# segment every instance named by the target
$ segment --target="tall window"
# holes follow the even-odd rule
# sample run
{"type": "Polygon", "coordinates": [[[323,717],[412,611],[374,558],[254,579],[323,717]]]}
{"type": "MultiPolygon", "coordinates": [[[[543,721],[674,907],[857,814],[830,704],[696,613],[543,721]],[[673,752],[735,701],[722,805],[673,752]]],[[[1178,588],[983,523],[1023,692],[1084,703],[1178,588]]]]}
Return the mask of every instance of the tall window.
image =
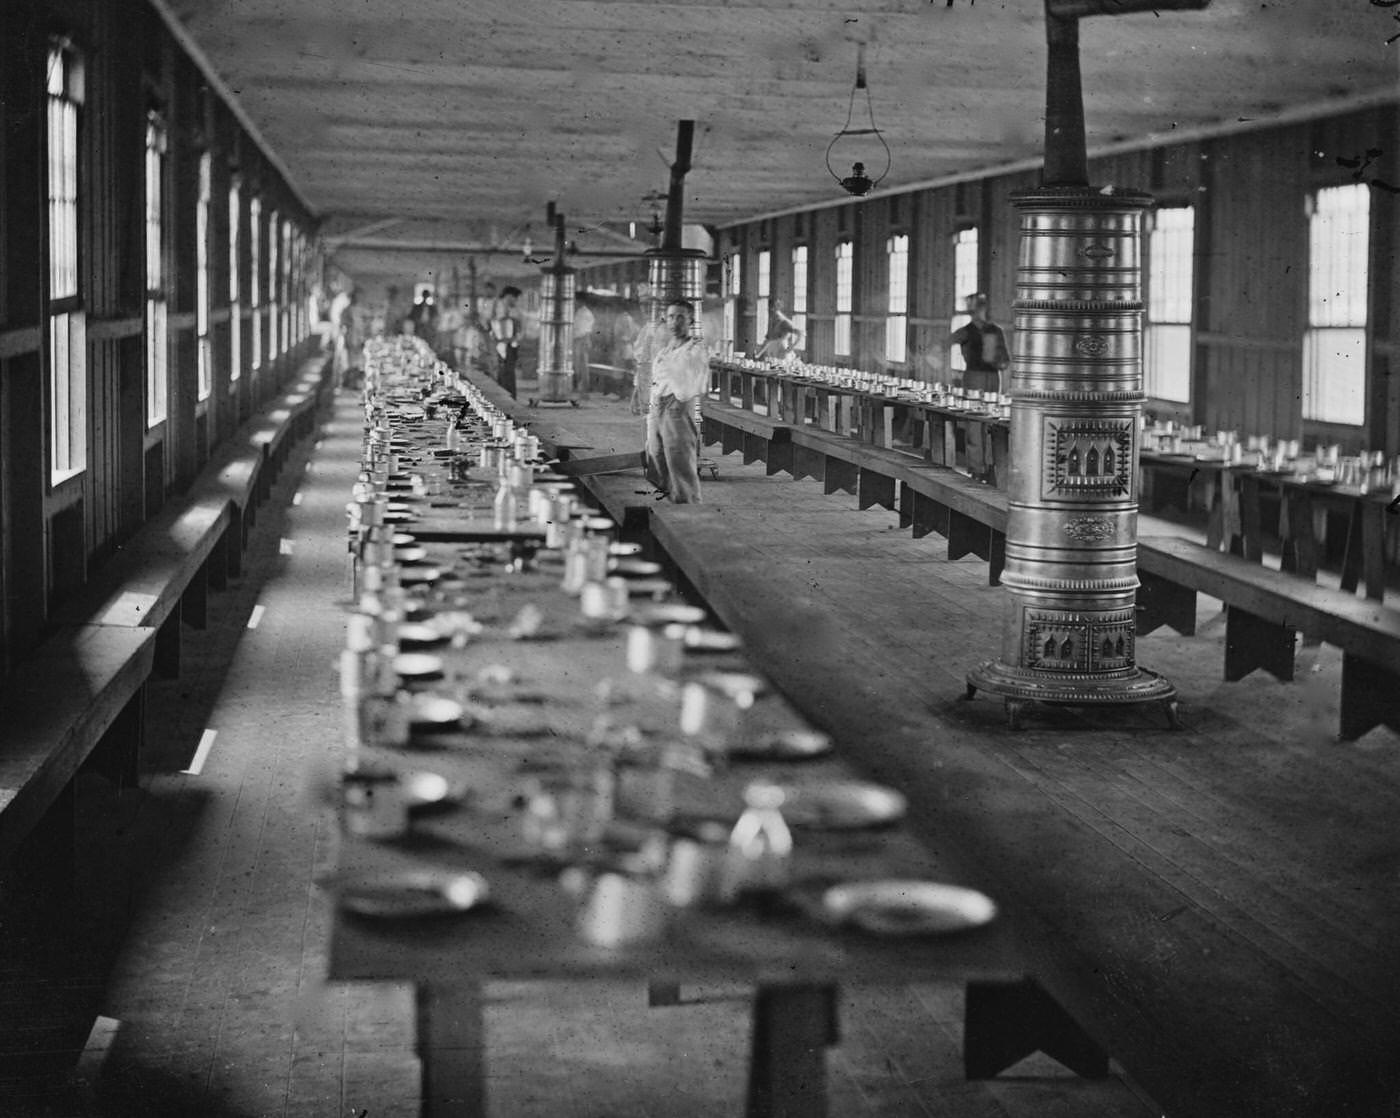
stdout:
{"type": "Polygon", "coordinates": [[[294,286],[293,282],[294,264],[290,220],[284,219],[281,226],[282,242],[282,267],[281,340],[280,347],[284,352],[290,349],[292,344],[291,319],[294,286]]]}
{"type": "Polygon", "coordinates": [[[145,186],[146,310],[145,318],[146,346],[146,425],[150,428],[163,421],[167,414],[168,380],[168,341],[164,257],[164,183],[166,132],[158,117],[151,115],[147,120],[145,154],[145,186]]]}
{"type": "Polygon", "coordinates": [[[83,98],[83,77],[80,58],[66,44],[56,43],[50,47],[47,63],[47,208],[49,263],[48,344],[49,430],[49,469],[51,485],[82,472],[86,465],[86,331],[79,281],[78,137],[79,111],[83,98]]]}
{"type": "Polygon", "coordinates": [[[907,356],[909,237],[903,233],[889,238],[886,244],[888,284],[888,299],[886,323],[885,354],[887,361],[893,363],[903,363],[907,356]]]}
{"type": "MultiPolygon", "coordinates": [[[[979,231],[975,226],[957,231],[953,238],[954,286],[954,306],[950,319],[950,330],[955,331],[971,319],[965,310],[966,297],[978,291],[979,275],[979,231]]],[[[965,369],[961,348],[954,345],[951,350],[951,369],[959,371],[965,369]]]]}
{"type": "Polygon", "coordinates": [[[808,299],[808,248],[804,245],[793,247],[791,256],[792,266],[792,312],[790,317],[802,336],[802,346],[806,347],[808,299]]]}
{"type": "Polygon", "coordinates": [[[767,339],[770,314],[771,284],[771,267],[772,257],[771,250],[760,250],[757,259],[757,286],[755,303],[757,340],[761,342],[767,339]]]}
{"type": "Polygon", "coordinates": [[[241,377],[242,339],[240,266],[241,194],[239,181],[235,178],[230,186],[228,204],[228,271],[229,283],[228,296],[230,308],[229,325],[230,341],[229,351],[230,362],[229,371],[230,389],[241,377]]]}
{"type": "Polygon", "coordinates": [[[834,331],[834,351],[837,356],[850,357],[852,350],[851,338],[853,271],[853,245],[851,241],[841,241],[835,247],[836,280],[836,301],[834,331]]]}
{"type": "Polygon", "coordinates": [[[280,282],[279,257],[279,221],[277,212],[273,210],[269,214],[267,229],[268,260],[267,281],[268,314],[267,321],[268,346],[267,355],[269,361],[273,360],[279,355],[279,328],[280,312],[279,308],[280,282]]]}
{"type": "Polygon", "coordinates": [[[723,341],[726,351],[733,352],[737,344],[737,311],[739,299],[742,293],[742,253],[734,252],[725,257],[722,274],[724,282],[723,341]]]}
{"type": "Polygon", "coordinates": [[[262,255],[261,246],[261,201],[255,196],[250,199],[249,212],[250,281],[249,285],[251,318],[251,368],[255,372],[261,368],[263,358],[261,270],[262,255]]]}
{"type": "Polygon", "coordinates": [[[209,397],[212,387],[212,357],[210,337],[210,304],[211,298],[209,268],[210,253],[209,249],[211,201],[211,154],[206,151],[201,155],[199,165],[198,195],[196,205],[196,319],[197,351],[197,399],[203,401],[209,397]]]}
{"type": "Polygon", "coordinates": [[[1366,364],[1365,338],[1367,315],[1369,224],[1369,188],[1365,182],[1317,190],[1309,199],[1309,275],[1308,326],[1304,338],[1303,418],[1359,426],[1365,422],[1366,364]]]}
{"type": "Polygon", "coordinates": [[[1194,208],[1189,206],[1159,208],[1149,219],[1147,294],[1147,313],[1144,328],[1144,390],[1148,396],[1169,401],[1189,402],[1191,393],[1191,344],[1194,208]]]}

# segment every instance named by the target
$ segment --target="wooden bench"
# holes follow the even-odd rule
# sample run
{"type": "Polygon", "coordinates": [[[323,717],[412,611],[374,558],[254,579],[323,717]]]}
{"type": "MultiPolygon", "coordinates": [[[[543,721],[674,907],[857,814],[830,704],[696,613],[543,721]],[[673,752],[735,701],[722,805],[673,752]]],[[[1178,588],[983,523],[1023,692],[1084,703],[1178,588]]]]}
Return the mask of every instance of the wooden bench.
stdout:
{"type": "Polygon", "coordinates": [[[1146,537],[1138,542],[1138,633],[1146,634],[1165,624],[1188,636],[1194,632],[1197,592],[1222,600],[1227,610],[1224,679],[1234,682],[1260,667],[1284,682],[1293,679],[1296,635],[1299,631],[1343,650],[1339,734],[1343,740],[1353,740],[1380,723],[1400,730],[1400,611],[1267,568],[1249,560],[1175,537],[1146,537]]]}
{"type": "Polygon", "coordinates": [[[225,496],[233,503],[231,538],[236,545],[228,547],[228,573],[232,578],[241,575],[241,556],[256,518],[256,508],[269,494],[290,447],[314,429],[316,413],[334,381],[327,374],[329,367],[322,357],[308,361],[295,387],[272,402],[264,411],[249,421],[217,449],[190,490],[192,496],[207,497],[225,496]]]}
{"type": "Polygon", "coordinates": [[[173,501],[139,530],[110,561],[104,563],[81,591],[57,610],[52,620],[64,624],[156,629],[155,665],[160,674],[170,677],[179,676],[181,620],[199,629],[206,625],[208,591],[226,586],[232,540],[233,504],[227,496],[202,496],[173,501]]]}
{"type": "Polygon", "coordinates": [[[745,464],[763,461],[770,476],[779,472],[793,472],[792,427],[780,420],[710,399],[702,401],[701,426],[701,440],[704,445],[719,444],[723,453],[741,452],[745,464]]]}
{"type": "Polygon", "coordinates": [[[135,782],[144,722],[144,686],[154,663],[155,634],[149,629],[86,625],[60,628],[5,678],[0,706],[0,867],[33,849],[54,881],[71,880],[73,865],[73,778],[88,762],[116,780],[135,782]]]}

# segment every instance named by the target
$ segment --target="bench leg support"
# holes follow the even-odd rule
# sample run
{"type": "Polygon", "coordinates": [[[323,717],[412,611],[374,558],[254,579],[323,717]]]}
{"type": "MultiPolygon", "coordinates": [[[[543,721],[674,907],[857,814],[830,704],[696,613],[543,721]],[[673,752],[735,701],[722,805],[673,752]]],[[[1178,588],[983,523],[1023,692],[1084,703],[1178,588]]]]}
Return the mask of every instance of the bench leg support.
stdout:
{"type": "Polygon", "coordinates": [[[940,503],[916,491],[913,496],[912,514],[910,520],[913,538],[919,539],[933,532],[945,537],[949,534],[950,509],[940,503]]]}
{"type": "Polygon", "coordinates": [[[800,445],[792,445],[792,475],[795,479],[810,478],[823,482],[826,458],[821,453],[800,445]]]}
{"type": "Polygon", "coordinates": [[[1225,666],[1225,681],[1238,681],[1257,668],[1263,668],[1282,681],[1291,681],[1294,677],[1295,630],[1273,623],[1237,607],[1229,606],[1227,612],[1225,666]]]}
{"type": "Polygon", "coordinates": [[[825,1047],[836,1042],[836,986],[828,984],[796,984],[789,986],[760,986],[755,995],[750,1069],[747,1094],[746,1118],[825,1118],[827,1112],[825,1064],[825,1047]]]}
{"type": "Polygon", "coordinates": [[[1136,631],[1138,635],[1145,635],[1164,625],[1183,635],[1194,635],[1196,628],[1196,592],[1138,569],[1140,584],[1136,595],[1137,615],[1136,631]]]}
{"type": "Polygon", "coordinates": [[[441,985],[419,984],[416,993],[417,1051],[422,1065],[421,1118],[486,1118],[485,1036],[482,993],[479,984],[468,981],[441,985]]]}
{"type": "Polygon", "coordinates": [[[180,637],[182,604],[177,604],[174,610],[157,631],[154,653],[154,667],[157,674],[165,678],[178,678],[180,669],[180,637]]]}
{"type": "Polygon", "coordinates": [[[209,559],[195,573],[181,598],[181,614],[184,622],[197,629],[207,628],[209,585],[209,559]]]}
{"type": "Polygon", "coordinates": [[[135,787],[139,784],[140,755],[144,740],[145,718],[145,688],[143,685],[133,696],[109,727],[97,747],[89,756],[87,765],[120,788],[135,787]]]}
{"type": "Polygon", "coordinates": [[[966,1079],[990,1079],[1030,1054],[1041,1050],[1081,1076],[1095,1080],[1109,1075],[1108,1055],[1033,979],[1016,982],[969,982],[966,988],[964,1031],[964,1066],[966,1079]]]}
{"type": "Polygon", "coordinates": [[[991,531],[986,525],[950,508],[948,518],[948,558],[953,561],[970,553],[987,560],[991,559],[990,537],[991,531]]]}
{"type": "Polygon", "coordinates": [[[855,465],[835,457],[827,456],[825,461],[823,481],[825,495],[830,495],[839,491],[857,495],[859,470],[855,465]]]}
{"type": "Polygon", "coordinates": [[[858,476],[858,507],[863,510],[877,505],[891,510],[895,509],[895,480],[889,476],[867,469],[860,469],[858,476]]]}
{"type": "Polygon", "coordinates": [[[1340,738],[1345,741],[1354,740],[1379,724],[1400,729],[1400,678],[1388,670],[1348,653],[1344,653],[1342,670],[1340,708],[1340,738]]]}

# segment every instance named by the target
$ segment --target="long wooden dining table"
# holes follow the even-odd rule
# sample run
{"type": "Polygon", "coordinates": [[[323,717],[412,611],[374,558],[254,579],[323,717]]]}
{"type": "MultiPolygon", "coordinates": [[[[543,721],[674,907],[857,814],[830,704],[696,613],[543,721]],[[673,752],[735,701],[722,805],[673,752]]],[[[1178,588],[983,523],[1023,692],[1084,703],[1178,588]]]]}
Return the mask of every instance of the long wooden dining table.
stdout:
{"type": "MultiPolygon", "coordinates": [[[[406,597],[400,654],[408,654],[399,701],[411,710],[410,733],[347,746],[347,769],[397,774],[413,800],[405,833],[382,839],[342,830],[336,869],[321,882],[335,902],[327,973],[330,981],[408,981],[417,987],[424,1116],[486,1113],[482,984],[493,979],[626,979],[642,986],[747,982],[756,988],[747,1113],[814,1118],[826,1113],[823,1049],[834,1040],[834,989],[837,982],[901,983],[939,979],[1009,985],[1027,978],[1010,923],[987,912],[943,929],[854,924],[832,905],[832,887],[875,882],[897,889],[960,881],[958,867],[914,839],[901,822],[905,806],[897,791],[857,779],[845,761],[862,743],[844,741],[787,755],[777,743],[817,741],[798,713],[709,621],[690,629],[701,635],[665,673],[628,669],[634,622],[683,603],[674,586],[622,554],[614,560],[617,575],[643,571],[628,581],[631,619],[612,622],[584,619],[578,598],[562,590],[563,564],[528,521],[503,532],[490,519],[496,474],[476,466],[476,446],[464,444],[455,459],[444,453],[444,415],[428,419],[412,392],[387,400],[401,476],[387,494],[406,597]],[[656,905],[665,865],[637,870],[680,835],[719,837],[720,849],[756,781],[782,787],[794,843],[787,885],[724,904],[662,905],[653,933],[613,944],[597,925],[600,883],[620,872],[639,885],[628,904],[656,905]],[[605,755],[615,809],[604,831],[563,849],[543,848],[532,812],[540,790],[562,775],[597,773],[605,755]],[[703,680],[721,689],[739,679],[752,701],[737,704],[730,749],[701,765],[658,766],[654,759],[682,737],[678,720],[683,684],[703,680]],[[484,882],[484,898],[431,914],[385,911],[352,902],[381,885],[475,874],[484,882]],[[419,496],[402,479],[424,476],[419,496]]],[[[338,776],[325,793],[339,807],[338,776]]]]}

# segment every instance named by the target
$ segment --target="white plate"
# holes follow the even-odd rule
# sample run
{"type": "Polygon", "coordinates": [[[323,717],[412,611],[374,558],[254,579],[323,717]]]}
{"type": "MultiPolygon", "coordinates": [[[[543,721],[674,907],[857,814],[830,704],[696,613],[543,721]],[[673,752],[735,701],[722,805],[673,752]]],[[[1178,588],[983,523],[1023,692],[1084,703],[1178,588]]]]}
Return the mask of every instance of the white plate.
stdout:
{"type": "Polygon", "coordinates": [[[403,563],[415,563],[425,558],[427,554],[427,549],[420,545],[410,545],[394,548],[393,556],[396,561],[403,563]]]}
{"type": "Polygon", "coordinates": [[[662,570],[661,564],[650,561],[631,558],[620,558],[612,561],[609,567],[610,573],[629,578],[651,578],[660,575],[662,570]]]}
{"type": "Polygon", "coordinates": [[[769,689],[766,679],[756,674],[745,672],[709,671],[699,676],[698,681],[734,699],[747,696],[750,700],[766,693],[769,689]]]}
{"type": "Polygon", "coordinates": [[[848,923],[872,933],[889,936],[910,936],[955,932],[983,926],[997,915],[996,904],[983,894],[974,890],[933,882],[913,880],[887,880],[844,884],[829,889],[823,896],[823,907],[828,916],[841,923],[848,923]]]}
{"type": "Polygon", "coordinates": [[[397,631],[398,638],[401,645],[427,646],[444,642],[448,637],[434,624],[426,623],[408,623],[400,624],[397,631]]]}
{"type": "Polygon", "coordinates": [[[742,640],[736,634],[692,626],[687,632],[684,639],[686,650],[693,652],[706,652],[725,653],[735,651],[742,647],[742,640]]]}
{"type": "Polygon", "coordinates": [[[438,656],[420,653],[405,653],[396,657],[393,662],[393,669],[402,678],[421,678],[441,674],[443,667],[443,660],[438,656]]]}
{"type": "Polygon", "coordinates": [[[693,625],[703,621],[706,615],[704,610],[698,607],[679,603],[656,604],[633,612],[632,619],[635,623],[651,627],[659,627],[671,624],[693,625]]]}
{"type": "Polygon", "coordinates": [[[664,578],[639,578],[625,578],[629,596],[636,597],[651,597],[657,599],[664,597],[670,594],[672,590],[671,584],[664,578]]]}
{"type": "Polygon", "coordinates": [[[416,543],[416,537],[408,533],[394,533],[391,538],[391,542],[394,547],[405,547],[416,543]]]}
{"type": "Polygon", "coordinates": [[[903,818],[907,809],[907,801],[901,793],[880,785],[851,781],[839,781],[819,784],[793,784],[783,786],[786,797],[781,809],[784,819],[793,827],[829,831],[852,830],[888,825],[903,818]]]}
{"type": "Polygon", "coordinates": [[[642,551],[642,544],[634,542],[614,542],[609,545],[609,555],[615,557],[633,557],[639,555],[642,551]]]}
{"type": "Polygon", "coordinates": [[[332,884],[342,908],[360,915],[381,918],[406,918],[465,912],[480,905],[490,895],[486,879],[474,872],[419,871],[396,874],[372,875],[341,880],[332,884]]]}
{"type": "Polygon", "coordinates": [[[410,715],[410,724],[421,727],[440,727],[455,726],[460,725],[466,710],[460,702],[443,696],[425,693],[414,696],[410,715]]]}
{"type": "Polygon", "coordinates": [[[441,570],[435,567],[418,567],[408,566],[399,571],[399,583],[406,585],[420,583],[429,583],[436,582],[442,575],[441,570]]]}
{"type": "Polygon", "coordinates": [[[399,779],[408,799],[408,806],[412,808],[438,804],[461,799],[461,789],[454,790],[447,779],[440,774],[426,771],[409,771],[401,773],[399,779]]]}
{"type": "Polygon", "coordinates": [[[762,735],[752,740],[736,742],[728,751],[731,756],[775,760],[801,760],[826,754],[832,749],[833,743],[828,735],[815,730],[791,729],[762,735]]]}

